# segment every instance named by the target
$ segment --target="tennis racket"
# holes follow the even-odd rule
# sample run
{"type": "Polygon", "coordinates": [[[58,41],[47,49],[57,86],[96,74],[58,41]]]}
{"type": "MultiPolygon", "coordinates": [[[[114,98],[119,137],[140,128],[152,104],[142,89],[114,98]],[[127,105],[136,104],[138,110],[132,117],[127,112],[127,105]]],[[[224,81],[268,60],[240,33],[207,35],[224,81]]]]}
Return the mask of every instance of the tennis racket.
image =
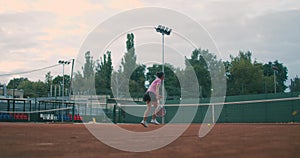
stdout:
{"type": "Polygon", "coordinates": [[[160,105],[159,104],[155,110],[155,112],[156,116],[160,117],[164,117],[166,113],[166,108],[165,110],[164,106],[160,105]]]}

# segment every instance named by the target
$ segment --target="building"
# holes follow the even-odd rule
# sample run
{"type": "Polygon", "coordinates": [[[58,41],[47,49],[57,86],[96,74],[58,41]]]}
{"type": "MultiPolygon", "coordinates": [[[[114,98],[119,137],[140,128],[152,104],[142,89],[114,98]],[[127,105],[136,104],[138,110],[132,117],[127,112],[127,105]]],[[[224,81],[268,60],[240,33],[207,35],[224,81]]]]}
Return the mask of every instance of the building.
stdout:
{"type": "Polygon", "coordinates": [[[14,89],[7,89],[6,85],[4,84],[5,85],[0,85],[0,98],[23,98],[24,94],[24,90],[20,89],[22,90],[14,89]]]}

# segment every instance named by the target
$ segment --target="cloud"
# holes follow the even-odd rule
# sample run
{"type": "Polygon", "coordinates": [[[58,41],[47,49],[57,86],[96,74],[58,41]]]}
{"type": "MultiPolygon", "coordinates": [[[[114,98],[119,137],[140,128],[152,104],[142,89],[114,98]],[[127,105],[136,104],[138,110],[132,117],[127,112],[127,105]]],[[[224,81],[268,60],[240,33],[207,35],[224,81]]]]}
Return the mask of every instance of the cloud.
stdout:
{"type": "Polygon", "coordinates": [[[289,70],[289,74],[291,77],[296,76],[297,72],[297,68],[295,67],[295,63],[299,63],[300,56],[299,52],[300,48],[300,30],[299,32],[300,24],[300,9],[292,10],[280,11],[260,16],[250,21],[255,25],[252,25],[254,31],[253,32],[254,35],[253,48],[257,49],[258,53],[265,52],[264,57],[258,55],[258,57],[264,60],[269,59],[278,60],[283,62],[283,64],[287,66],[289,70]]]}
{"type": "Polygon", "coordinates": [[[130,8],[139,8],[144,6],[144,5],[141,1],[137,0],[125,0],[127,1],[121,0],[110,0],[112,1],[108,1],[107,6],[112,9],[121,10],[122,10],[130,8]]]}
{"type": "Polygon", "coordinates": [[[78,48],[84,36],[89,30],[89,25],[84,23],[85,18],[85,13],[91,11],[102,11],[102,7],[101,4],[92,4],[87,1],[82,0],[75,3],[72,1],[12,1],[0,2],[0,49],[0,55],[1,53],[0,63],[1,67],[6,67],[6,71],[14,72],[18,70],[20,71],[29,70],[35,67],[43,65],[47,66],[53,64],[60,58],[65,58],[67,59],[76,56],[76,48],[78,48]]]}
{"type": "MultiPolygon", "coordinates": [[[[297,51],[299,50],[300,24],[300,3],[297,1],[291,1],[271,0],[259,1],[245,0],[241,1],[235,0],[205,0],[197,1],[165,0],[167,1],[155,0],[150,1],[144,0],[139,1],[135,0],[126,1],[118,0],[108,1],[88,0],[80,0],[76,1],[68,0],[61,1],[55,0],[39,0],[35,1],[27,0],[16,0],[12,1],[0,1],[0,67],[6,67],[5,72],[13,72],[19,70],[27,70],[44,65],[46,66],[56,64],[58,59],[65,59],[76,58],[77,52],[81,43],[91,30],[106,19],[122,11],[138,7],[151,6],[164,7],[173,9],[187,15],[206,27],[217,43],[222,53],[223,58],[229,58],[229,54],[236,55],[240,49],[252,51],[254,57],[261,61],[272,61],[277,59],[287,66],[291,75],[299,73],[297,69],[299,56],[297,51]]],[[[180,43],[173,38],[168,39],[171,45],[175,45],[179,47],[180,43]]],[[[111,29],[122,27],[114,24],[111,29]]],[[[124,49],[115,53],[124,53],[124,49]]],[[[143,38],[141,35],[136,38],[143,38]]]]}
{"type": "Polygon", "coordinates": [[[290,10],[277,12],[268,14],[258,17],[252,21],[257,25],[254,26],[257,31],[261,36],[261,38],[265,38],[262,40],[266,41],[278,43],[299,43],[300,41],[300,30],[299,32],[300,24],[300,9],[298,10],[290,10]]]}
{"type": "Polygon", "coordinates": [[[39,11],[53,13],[59,16],[68,17],[74,17],[83,15],[87,11],[96,9],[98,10],[102,10],[103,6],[99,3],[95,4],[88,2],[90,1],[82,0],[76,0],[76,3],[72,0],[37,0],[33,1],[29,0],[16,0],[12,1],[1,1],[0,4],[0,13],[15,12],[22,12],[39,11]]]}
{"type": "Polygon", "coordinates": [[[13,1],[0,1],[0,15],[1,13],[14,12],[19,12],[24,11],[30,9],[27,3],[25,2],[27,1],[21,0],[17,0],[13,1]]]}
{"type": "Polygon", "coordinates": [[[0,22],[0,47],[1,45],[0,53],[3,58],[0,58],[0,61],[3,62],[9,60],[20,60],[25,59],[29,56],[26,53],[32,52],[33,49],[36,50],[43,46],[43,43],[39,43],[37,39],[41,36],[45,34],[44,32],[40,31],[40,28],[47,27],[51,22],[53,18],[52,14],[47,13],[43,12],[29,12],[23,13],[18,12],[14,13],[6,13],[0,14],[0,19],[2,19],[0,22]]]}

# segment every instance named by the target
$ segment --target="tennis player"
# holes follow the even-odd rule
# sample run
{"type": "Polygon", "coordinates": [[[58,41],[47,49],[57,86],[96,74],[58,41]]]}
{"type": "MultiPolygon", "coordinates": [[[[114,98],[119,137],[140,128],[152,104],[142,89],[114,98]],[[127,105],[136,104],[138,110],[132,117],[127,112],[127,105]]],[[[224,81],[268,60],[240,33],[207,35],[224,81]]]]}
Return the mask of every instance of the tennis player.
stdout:
{"type": "MultiPolygon", "coordinates": [[[[143,119],[141,122],[141,123],[144,127],[148,127],[147,121],[147,117],[151,109],[152,104],[156,109],[159,103],[159,99],[163,97],[160,95],[159,94],[159,89],[163,80],[164,80],[164,73],[162,72],[158,72],[156,75],[157,77],[151,84],[146,92],[143,97],[143,100],[146,102],[147,108],[144,113],[143,118],[143,119]]],[[[155,109],[154,112],[152,116],[151,122],[150,123],[157,125],[161,124],[156,120],[156,118],[155,109]]]]}

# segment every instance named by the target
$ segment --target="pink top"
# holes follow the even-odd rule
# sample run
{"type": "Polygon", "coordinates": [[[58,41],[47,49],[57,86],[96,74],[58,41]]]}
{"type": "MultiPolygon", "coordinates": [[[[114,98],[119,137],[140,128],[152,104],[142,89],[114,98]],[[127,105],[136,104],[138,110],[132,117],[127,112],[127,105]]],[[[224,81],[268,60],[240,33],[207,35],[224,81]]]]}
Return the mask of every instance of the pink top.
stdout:
{"type": "Polygon", "coordinates": [[[161,79],[160,78],[156,78],[151,84],[149,87],[147,91],[153,92],[154,94],[159,95],[157,94],[156,93],[156,89],[157,85],[161,85],[161,79]]]}

